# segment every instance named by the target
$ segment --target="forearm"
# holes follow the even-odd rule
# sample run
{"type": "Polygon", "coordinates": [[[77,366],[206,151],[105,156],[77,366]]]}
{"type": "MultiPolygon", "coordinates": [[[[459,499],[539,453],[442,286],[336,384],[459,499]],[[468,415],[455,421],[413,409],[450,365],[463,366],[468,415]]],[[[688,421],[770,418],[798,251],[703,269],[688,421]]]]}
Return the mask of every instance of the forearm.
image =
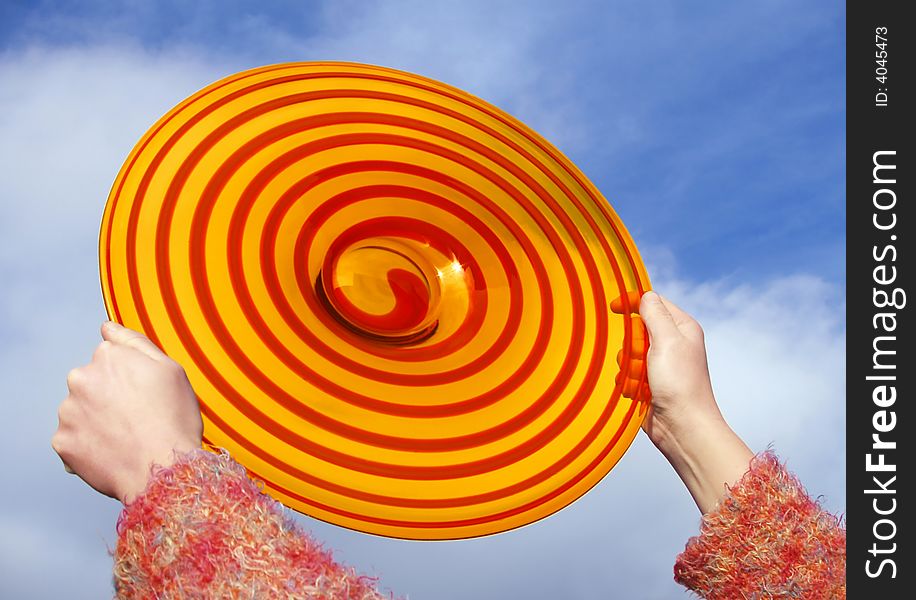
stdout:
{"type": "Polygon", "coordinates": [[[692,420],[681,419],[678,432],[666,432],[658,437],[657,446],[675,470],[691,494],[702,514],[710,512],[725,495],[729,486],[735,484],[747,471],[754,454],[718,414],[694,416],[692,420]]]}
{"type": "Polygon", "coordinates": [[[126,507],[118,521],[119,537],[115,552],[114,582],[118,598],[273,598],[302,597],[330,599],[376,599],[381,597],[373,586],[374,581],[340,565],[312,538],[298,528],[277,503],[262,493],[241,467],[226,454],[215,455],[200,449],[181,456],[171,467],[157,470],[144,493],[126,507]]]}

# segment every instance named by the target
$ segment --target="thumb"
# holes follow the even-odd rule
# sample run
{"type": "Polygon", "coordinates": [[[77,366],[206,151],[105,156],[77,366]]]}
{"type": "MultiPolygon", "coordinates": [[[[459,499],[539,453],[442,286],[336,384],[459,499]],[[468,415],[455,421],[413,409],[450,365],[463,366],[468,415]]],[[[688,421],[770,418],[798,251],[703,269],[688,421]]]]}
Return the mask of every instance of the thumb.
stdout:
{"type": "Polygon", "coordinates": [[[681,334],[672,315],[657,293],[649,291],[642,296],[639,306],[640,315],[649,332],[650,344],[658,342],[681,334]]]}
{"type": "Polygon", "coordinates": [[[155,360],[162,360],[165,356],[161,350],[143,334],[112,321],[105,321],[101,328],[102,338],[113,343],[130,347],[135,349],[155,360]]]}

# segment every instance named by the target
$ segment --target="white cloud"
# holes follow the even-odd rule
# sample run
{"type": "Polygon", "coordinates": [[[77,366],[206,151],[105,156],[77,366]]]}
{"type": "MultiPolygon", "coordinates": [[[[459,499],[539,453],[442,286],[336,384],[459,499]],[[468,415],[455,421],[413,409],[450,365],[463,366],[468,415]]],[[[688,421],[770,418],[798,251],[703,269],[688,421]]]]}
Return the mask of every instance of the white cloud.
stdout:
{"type": "Polygon", "coordinates": [[[35,47],[22,52],[0,55],[0,128],[3,132],[3,142],[0,146],[0,198],[3,208],[2,232],[19,244],[5,243],[2,248],[4,262],[16,263],[27,257],[59,259],[55,251],[64,251],[67,245],[86,238],[92,227],[97,228],[112,181],[131,148],[155,119],[192,92],[223,75],[217,69],[182,54],[151,54],[130,46],[54,50],[35,47]]]}

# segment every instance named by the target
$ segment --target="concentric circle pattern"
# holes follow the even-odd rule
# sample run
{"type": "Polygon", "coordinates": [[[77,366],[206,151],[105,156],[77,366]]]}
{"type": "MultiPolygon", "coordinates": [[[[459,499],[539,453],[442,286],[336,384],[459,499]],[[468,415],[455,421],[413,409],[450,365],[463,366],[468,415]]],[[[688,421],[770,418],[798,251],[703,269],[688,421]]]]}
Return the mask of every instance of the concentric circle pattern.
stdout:
{"type": "Polygon", "coordinates": [[[227,448],[280,502],[314,517],[365,532],[414,539],[464,538],[503,531],[542,519],[580,497],[612,468],[634,437],[647,409],[642,325],[631,313],[649,281],[630,237],[604,198],[558,150],[514,118],[473,96],[433,80],[385,68],[347,63],[292,63],[253,69],[214,83],[172,109],[139,141],[115,181],[101,224],[100,255],[103,295],[110,318],[143,332],[185,368],[201,403],[207,443],[227,448]]]}

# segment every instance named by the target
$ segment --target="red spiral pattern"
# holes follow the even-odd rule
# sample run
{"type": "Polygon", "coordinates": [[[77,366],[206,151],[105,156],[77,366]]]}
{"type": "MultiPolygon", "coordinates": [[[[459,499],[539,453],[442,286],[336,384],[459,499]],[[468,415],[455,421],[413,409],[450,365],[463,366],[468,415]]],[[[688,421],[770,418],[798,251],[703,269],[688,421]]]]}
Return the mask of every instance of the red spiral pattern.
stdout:
{"type": "Polygon", "coordinates": [[[413,538],[469,537],[514,528],[550,514],[584,493],[610,469],[630,443],[645,412],[645,403],[623,397],[611,357],[620,350],[621,373],[637,365],[637,382],[645,381],[641,327],[629,314],[609,315],[609,301],[642,293],[649,283],[632,241],[604,198],[564,156],[525,126],[477,98],[434,81],[380,67],[337,63],[301,63],[266,67],[234,75],[195,94],[161,119],[136,146],[115,182],[102,223],[100,250],[103,292],[111,318],[142,331],[184,366],[199,396],[208,441],[227,448],[289,506],[329,521],[374,533],[413,538]]]}

